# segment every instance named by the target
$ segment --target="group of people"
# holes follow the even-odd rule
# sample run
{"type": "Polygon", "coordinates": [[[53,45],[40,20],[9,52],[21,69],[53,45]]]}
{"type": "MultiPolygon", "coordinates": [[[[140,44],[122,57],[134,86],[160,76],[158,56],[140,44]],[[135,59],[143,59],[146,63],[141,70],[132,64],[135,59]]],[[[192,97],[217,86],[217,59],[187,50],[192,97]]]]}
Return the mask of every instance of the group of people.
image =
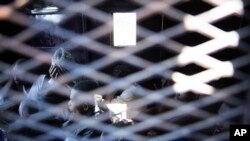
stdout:
{"type": "MultiPolygon", "coordinates": [[[[52,124],[57,123],[59,127],[66,131],[70,130],[71,135],[65,134],[64,141],[70,141],[87,140],[91,138],[96,138],[102,141],[110,140],[113,137],[108,132],[99,130],[101,129],[93,127],[101,124],[105,126],[106,124],[120,127],[136,124],[136,116],[143,112],[154,115],[165,112],[160,104],[154,103],[144,109],[141,107],[137,109],[129,107],[131,102],[140,98],[136,93],[142,87],[135,82],[125,89],[121,90],[117,90],[105,95],[92,94],[92,92],[100,86],[100,82],[89,78],[83,77],[74,81],[70,80],[65,83],[58,85],[59,83],[58,78],[63,78],[67,72],[71,72],[69,65],[67,68],[67,64],[72,64],[77,65],[74,61],[73,57],[71,53],[60,47],[53,55],[51,65],[49,71],[49,79],[47,79],[48,75],[44,74],[39,75],[28,90],[26,90],[27,86],[20,80],[21,73],[18,73],[20,61],[13,65],[11,79],[0,89],[0,111],[4,107],[5,101],[8,96],[8,92],[13,86],[19,91],[21,90],[25,97],[19,104],[18,113],[21,118],[29,120],[28,118],[36,113],[40,113],[44,114],[48,111],[45,110],[49,108],[47,103],[48,99],[56,100],[56,97],[50,97],[51,87],[56,86],[57,90],[60,89],[69,96],[66,107],[58,107],[62,110],[56,114],[52,114],[52,124]],[[85,123],[90,120],[96,120],[96,125],[90,126],[85,123]],[[80,121],[86,121],[81,124],[77,124],[82,122],[80,121]],[[74,124],[74,128],[72,128],[72,124],[74,124]]],[[[113,70],[113,76],[119,78],[130,73],[128,68],[124,65],[116,65],[113,70]]],[[[8,135],[17,128],[20,129],[20,126],[12,126],[16,124],[12,122],[9,129],[0,129],[0,136],[1,140],[6,141],[9,139],[8,135]]],[[[190,94],[182,95],[176,94],[175,99],[183,102],[198,99],[199,95],[190,94]]],[[[153,137],[160,133],[153,129],[146,131],[145,136],[153,137]]],[[[160,86],[152,85],[157,88],[159,87],[163,88],[168,86],[168,82],[161,78],[160,86]]],[[[225,126],[218,125],[213,132],[222,132],[225,126]]],[[[120,141],[126,140],[122,137],[114,137],[120,141]]],[[[228,109],[224,103],[220,109],[228,109]]],[[[29,130],[23,135],[27,134],[32,134],[29,130]]],[[[181,119],[187,120],[186,118],[181,117],[181,119]]],[[[213,110],[218,110],[218,107],[213,110]]]]}
{"type": "MultiPolygon", "coordinates": [[[[136,98],[136,96],[133,91],[139,87],[138,85],[134,84],[130,86],[119,94],[119,96],[115,96],[113,93],[103,97],[102,95],[90,94],[90,90],[91,91],[99,87],[100,85],[98,81],[83,77],[76,81],[70,81],[62,86],[67,92],[65,93],[70,93],[68,103],[66,108],[62,108],[62,114],[58,114],[53,116],[54,120],[60,120],[62,128],[66,129],[72,123],[76,123],[78,122],[75,117],[80,117],[81,120],[88,119],[98,119],[98,117],[107,117],[104,121],[100,121],[106,124],[113,124],[119,126],[124,126],[128,125],[133,124],[133,120],[128,117],[118,116],[125,113],[126,116],[127,112],[126,109],[122,109],[118,110],[120,112],[115,111],[110,105],[115,104],[126,104],[136,98]]],[[[28,91],[23,85],[22,90],[25,96],[25,98],[20,102],[18,111],[21,118],[25,118],[26,119],[36,113],[46,111],[46,100],[49,96],[51,86],[56,85],[58,78],[63,76],[66,72],[71,72],[64,65],[68,63],[75,64],[71,53],[60,47],[54,54],[52,58],[52,62],[49,71],[50,78],[46,80],[46,74],[42,74],[38,76],[28,91]]],[[[96,130],[80,124],[79,124],[72,130],[72,135],[65,137],[65,141],[73,141],[82,140],[92,138],[100,138],[100,140],[107,140],[108,133],[96,130]]],[[[114,75],[118,77],[124,74],[127,68],[122,65],[117,65],[113,71],[114,75]]],[[[14,76],[12,80],[14,84],[19,83],[18,85],[22,85],[18,80],[18,76],[14,76]]],[[[13,69],[18,69],[20,61],[14,65],[13,69]]],[[[10,89],[10,84],[6,84],[5,89],[10,89]]],[[[1,103],[4,104],[4,97],[2,97],[1,103]]],[[[9,127],[13,131],[15,126],[9,127]]],[[[13,74],[16,75],[21,75],[19,74],[13,74]]],[[[5,138],[7,139],[7,135],[5,138]]],[[[121,138],[118,140],[122,140],[121,138]]]]}

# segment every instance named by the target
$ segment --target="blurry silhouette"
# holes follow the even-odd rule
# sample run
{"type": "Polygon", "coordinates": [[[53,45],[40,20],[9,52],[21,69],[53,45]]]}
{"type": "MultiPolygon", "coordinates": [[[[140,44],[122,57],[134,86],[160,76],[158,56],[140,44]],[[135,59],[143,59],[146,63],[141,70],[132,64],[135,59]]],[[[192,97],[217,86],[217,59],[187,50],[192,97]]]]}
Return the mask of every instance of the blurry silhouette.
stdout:
{"type": "MultiPolygon", "coordinates": [[[[74,85],[71,91],[70,97],[70,101],[68,103],[68,107],[72,114],[74,115],[72,119],[72,117],[69,113],[69,116],[68,114],[69,120],[65,122],[64,126],[66,126],[72,121],[73,123],[75,115],[76,116],[82,116],[83,121],[85,117],[86,118],[95,118],[95,107],[96,109],[95,104],[94,95],[88,95],[90,94],[85,95],[86,93],[87,92],[92,90],[98,87],[98,85],[95,81],[91,80],[83,80],[74,85]],[[81,101],[81,97],[82,98],[85,97],[91,100],[85,101],[81,101]]],[[[78,125],[74,130],[75,137],[66,137],[65,141],[75,141],[77,136],[82,140],[87,140],[91,138],[98,137],[101,135],[101,132],[95,130],[84,126],[85,125],[78,125]]]]}
{"type": "Polygon", "coordinates": [[[29,117],[30,115],[35,113],[41,110],[42,110],[42,102],[43,98],[45,95],[46,94],[42,92],[46,89],[47,86],[45,85],[47,85],[45,81],[45,75],[42,75],[37,78],[37,79],[33,84],[28,93],[26,89],[23,90],[23,91],[25,95],[25,99],[23,100],[22,101],[19,106],[19,115],[22,117],[29,117]]]}

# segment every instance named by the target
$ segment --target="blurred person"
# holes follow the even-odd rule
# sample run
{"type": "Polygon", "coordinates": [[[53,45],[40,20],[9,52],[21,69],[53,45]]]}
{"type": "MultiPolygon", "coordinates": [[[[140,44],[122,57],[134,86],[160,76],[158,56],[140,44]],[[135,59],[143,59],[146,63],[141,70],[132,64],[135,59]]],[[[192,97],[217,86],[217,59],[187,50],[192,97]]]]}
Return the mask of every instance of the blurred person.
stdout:
{"type": "Polygon", "coordinates": [[[37,79],[33,84],[28,93],[27,90],[24,89],[24,93],[25,97],[21,102],[19,106],[19,115],[26,118],[33,114],[38,112],[43,109],[42,103],[43,99],[44,98],[46,93],[44,92],[48,86],[48,85],[45,80],[45,75],[40,75],[37,79]]]}
{"type": "MultiPolygon", "coordinates": [[[[129,74],[130,73],[130,69],[125,65],[119,64],[121,65],[116,65],[114,68],[112,73],[114,77],[119,78],[120,78],[129,74]]],[[[107,96],[106,100],[109,102],[111,102],[112,98],[113,100],[114,98],[122,93],[122,91],[118,90],[115,91],[108,95],[107,96]]]]}
{"type": "MultiPolygon", "coordinates": [[[[132,108],[130,107],[130,103],[137,99],[138,97],[135,92],[136,90],[140,89],[140,86],[136,84],[129,86],[128,88],[123,91],[120,95],[111,100],[110,104],[126,104],[127,106],[126,112],[125,110],[127,116],[126,119],[131,120],[137,116],[140,112],[140,111],[139,107],[138,109],[132,108]]],[[[113,118],[114,120],[111,120],[115,123],[117,121],[113,121],[116,119],[117,119],[115,115],[114,117],[111,117],[111,119],[113,118]]],[[[124,119],[119,119],[119,121],[123,120],[124,119]]],[[[112,113],[111,114],[112,116],[112,113]]]]}
{"type": "Polygon", "coordinates": [[[6,101],[7,97],[11,94],[9,94],[11,89],[14,89],[21,92],[25,86],[23,85],[25,85],[23,81],[19,78],[24,74],[20,71],[19,66],[19,64],[25,60],[22,59],[20,59],[16,61],[11,67],[8,81],[4,85],[1,89],[0,87],[0,108],[6,104],[6,101]]]}
{"type": "Polygon", "coordinates": [[[3,105],[4,106],[6,102],[6,99],[11,88],[12,82],[13,81],[9,81],[1,88],[0,89],[0,111],[3,105]]]}
{"type": "Polygon", "coordinates": [[[94,89],[98,87],[98,84],[95,82],[91,80],[83,80],[73,86],[72,91],[71,89],[70,99],[68,103],[69,110],[76,114],[79,114],[90,115],[94,114],[92,110],[93,110],[93,103],[88,103],[90,104],[84,103],[77,105],[77,102],[79,102],[77,98],[81,93],[81,91],[86,92],[94,89]]]}
{"type": "MultiPolygon", "coordinates": [[[[15,101],[11,99],[13,89],[14,90],[20,92],[24,89],[26,83],[23,80],[22,82],[22,77],[23,73],[19,70],[19,67],[20,63],[24,61],[23,59],[19,59],[11,66],[10,70],[6,70],[11,74],[9,74],[9,78],[8,80],[0,90],[0,112],[6,112],[4,111],[9,109],[12,103],[15,102],[15,101]]],[[[11,120],[6,119],[2,119],[0,116],[0,141],[6,141],[10,139],[10,135],[8,138],[7,136],[7,132],[9,135],[9,127],[11,120]]]]}
{"type": "MultiPolygon", "coordinates": [[[[70,95],[70,99],[68,103],[68,107],[70,112],[71,112],[71,115],[68,115],[69,119],[65,122],[63,126],[65,127],[69,125],[71,121],[73,123],[76,116],[81,116],[82,120],[84,120],[84,118],[91,118],[95,119],[96,113],[98,111],[94,110],[96,109],[95,104],[94,95],[90,95],[86,93],[98,87],[98,85],[95,81],[91,80],[82,80],[74,85],[71,91],[70,95]],[[89,100],[83,101],[79,100],[84,97],[89,100]]],[[[74,131],[75,136],[71,137],[66,137],[65,141],[73,141],[78,140],[77,137],[82,140],[87,140],[91,138],[98,137],[96,138],[100,137],[101,133],[101,132],[98,131],[84,126],[85,125],[79,125],[74,131]]]]}
{"type": "MultiPolygon", "coordinates": [[[[56,79],[64,74],[68,72],[68,71],[69,70],[64,67],[63,66],[70,62],[73,62],[73,58],[72,54],[68,52],[64,49],[62,48],[60,48],[56,50],[52,57],[51,64],[49,71],[49,72],[51,79],[49,81],[50,84],[52,84],[56,82],[55,79],[56,79]]],[[[75,84],[75,82],[69,82],[71,83],[67,83],[71,86],[75,84]]]]}
{"type": "MultiPolygon", "coordinates": [[[[105,101],[109,110],[110,115],[110,119],[113,126],[120,128],[132,125],[134,124],[134,120],[133,119],[140,113],[140,109],[136,109],[131,107],[130,104],[132,102],[138,98],[136,94],[136,90],[140,89],[139,85],[135,83],[136,84],[132,84],[123,90],[117,90],[107,96],[106,101],[105,101]]],[[[116,65],[113,70],[113,74],[116,78],[120,78],[126,76],[130,74],[130,70],[128,66],[124,65],[116,65]]],[[[111,140],[110,139],[110,134],[106,132],[103,132],[101,136],[101,141],[111,140]]],[[[127,140],[123,137],[111,137],[116,141],[125,141],[127,140]]]]}
{"type": "MultiPolygon", "coordinates": [[[[110,94],[107,99],[107,103],[116,104],[126,104],[129,110],[125,111],[127,112],[128,119],[130,120],[138,114],[140,110],[138,109],[130,109],[130,102],[132,102],[138,98],[140,96],[137,96],[135,91],[141,88],[137,83],[133,83],[135,84],[132,84],[123,90],[121,91],[116,91],[110,94]]],[[[121,64],[119,65],[117,65],[114,67],[113,74],[115,77],[120,78],[128,75],[132,72],[131,71],[127,65],[121,64]]],[[[112,118],[116,119],[115,117],[112,118]]]]}
{"type": "MultiPolygon", "coordinates": [[[[69,68],[72,68],[73,65],[76,68],[80,67],[79,56],[79,55],[81,55],[76,53],[81,53],[80,51],[78,52],[70,52],[63,48],[60,48],[56,50],[52,57],[50,69],[49,67],[49,74],[51,78],[49,81],[50,84],[52,84],[56,82],[55,80],[59,78],[59,77],[63,77],[66,78],[63,75],[71,71],[69,68]]],[[[88,78],[81,76],[75,80],[71,80],[66,83],[67,86],[70,87],[74,86],[77,83],[82,80],[84,80],[88,79],[88,78]]],[[[100,82],[95,81],[98,83],[100,82]]]]}

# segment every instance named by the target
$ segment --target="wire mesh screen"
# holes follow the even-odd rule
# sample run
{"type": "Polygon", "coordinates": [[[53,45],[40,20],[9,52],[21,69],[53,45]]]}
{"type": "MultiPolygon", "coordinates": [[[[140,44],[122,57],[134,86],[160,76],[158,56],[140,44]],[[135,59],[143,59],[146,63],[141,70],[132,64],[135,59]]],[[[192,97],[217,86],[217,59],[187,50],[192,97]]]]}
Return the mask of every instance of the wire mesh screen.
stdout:
{"type": "MultiPolygon", "coordinates": [[[[64,141],[96,140],[109,141],[118,140],[141,141],[148,140],[152,141],[183,140],[229,140],[229,124],[249,123],[249,116],[247,112],[249,68],[250,51],[249,46],[249,2],[238,0],[82,0],[42,0],[36,1],[24,0],[1,1],[0,10],[0,94],[0,115],[1,141],[5,138],[12,141],[64,141]],[[114,46],[113,13],[136,13],[136,45],[130,46],[114,46]]],[[[131,38],[124,35],[122,39],[131,38]]]]}

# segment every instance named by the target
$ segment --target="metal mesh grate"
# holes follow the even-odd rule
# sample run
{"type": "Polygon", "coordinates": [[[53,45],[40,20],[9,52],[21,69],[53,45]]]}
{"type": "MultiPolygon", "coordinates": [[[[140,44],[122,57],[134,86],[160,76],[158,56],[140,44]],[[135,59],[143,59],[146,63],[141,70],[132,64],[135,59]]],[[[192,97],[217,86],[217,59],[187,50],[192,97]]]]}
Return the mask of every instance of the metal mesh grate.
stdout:
{"type": "Polygon", "coordinates": [[[248,117],[244,111],[247,101],[249,70],[249,12],[249,2],[237,0],[182,0],[86,0],[82,1],[64,0],[43,0],[39,1],[15,0],[0,5],[0,82],[1,86],[0,127],[5,130],[9,139],[15,141],[46,141],[65,140],[70,137],[80,140],[84,140],[80,134],[76,135],[76,129],[82,129],[86,127],[102,133],[88,140],[105,140],[117,140],[121,139],[134,141],[149,140],[155,141],[176,140],[229,140],[229,125],[235,123],[243,123],[244,117],[248,117]],[[71,115],[67,111],[71,88],[64,85],[91,79],[98,83],[98,87],[84,93],[79,97],[80,101],[91,101],[95,94],[102,95],[107,102],[109,98],[113,98],[133,84],[139,85],[133,92],[137,98],[129,102],[128,112],[141,110],[133,119],[133,124],[116,124],[111,122],[109,112],[101,114],[96,117],[83,114],[74,116],[71,121],[67,123],[71,115]],[[33,83],[44,77],[44,83],[50,80],[49,71],[54,54],[61,47],[72,54],[72,61],[60,64],[67,71],[55,79],[55,83],[51,83],[46,88],[40,87],[39,91],[45,91],[45,96],[42,100],[30,99],[33,103],[28,111],[29,117],[20,117],[19,110],[22,102],[28,100],[23,91],[23,87],[29,92],[33,83]],[[112,12],[137,12],[137,45],[133,47],[123,47],[119,48],[113,47],[112,12]],[[114,75],[113,71],[117,65],[125,66],[130,71],[118,77],[114,75]],[[55,17],[50,20],[43,20],[45,15],[61,15],[63,20],[55,21],[55,17]],[[47,7],[56,7],[56,11],[41,14],[36,12],[47,7]],[[41,109],[36,107],[42,104],[41,109]]]}

